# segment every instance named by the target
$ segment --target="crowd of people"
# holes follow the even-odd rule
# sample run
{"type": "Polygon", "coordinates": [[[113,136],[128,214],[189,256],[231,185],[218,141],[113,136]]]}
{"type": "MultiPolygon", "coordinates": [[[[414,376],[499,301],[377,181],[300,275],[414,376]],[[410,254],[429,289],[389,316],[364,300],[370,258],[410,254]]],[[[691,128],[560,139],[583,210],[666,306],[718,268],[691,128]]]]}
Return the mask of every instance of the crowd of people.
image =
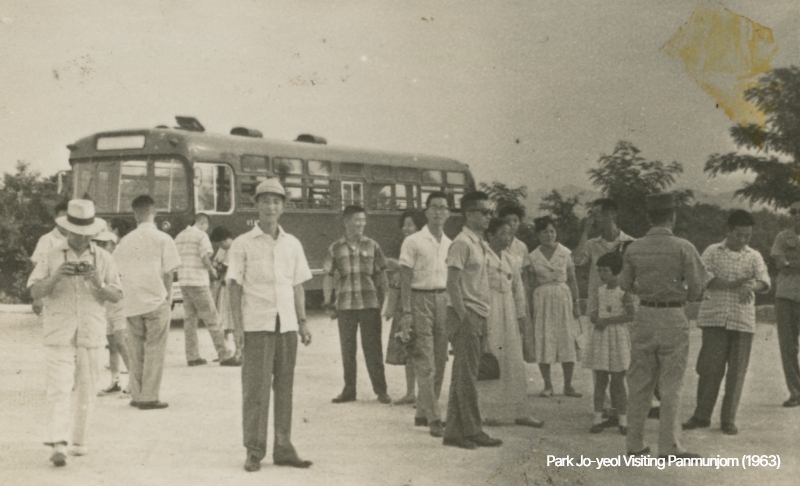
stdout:
{"type": "MultiPolygon", "coordinates": [[[[357,337],[360,328],[362,350],[373,391],[380,403],[392,403],[385,375],[382,330],[384,318],[392,321],[385,363],[405,367],[406,393],[394,405],[415,405],[414,426],[425,427],[446,446],[470,449],[501,446],[502,441],[487,434],[484,427],[510,424],[541,429],[545,423],[534,415],[525,363],[537,363],[545,387],[535,395],[543,400],[555,394],[550,365],[561,363],[564,397],[582,398],[572,383],[577,360],[593,372],[593,434],[615,427],[626,437],[628,455],[650,454],[643,430],[655,397],[659,400],[658,456],[700,457],[682,447],[678,431],[709,427],[722,379],[726,380],[720,427],[724,434],[737,434],[736,416],[755,332],[755,293],[769,291],[771,283],[763,257],[748,245],[755,222],[746,210],[734,210],[727,219],[728,236],[699,254],[693,244],[673,234],[677,209],[672,193],[647,196],[647,211],[652,227],[644,237],[635,240],[616,227],[617,203],[605,198],[594,202],[575,252],[559,243],[555,222],[548,216],[533,220],[539,246],[531,250],[515,236],[526,213],[517,205],[493,207],[487,194],[477,191],[462,196],[463,229],[452,241],[443,231],[451,212],[447,194],[433,191],[424,202],[424,210],[407,209],[398,220],[404,238],[398,258],[387,258],[376,241],[364,235],[368,214],[358,205],[343,208],[344,236],[329,246],[324,262],[323,301],[338,324],[344,383],[333,404],[356,401],[357,337]],[[702,330],[696,410],[681,427],[678,414],[689,346],[689,324],[684,305],[701,300],[697,324],[702,330]],[[581,309],[575,267],[589,265],[586,337],[579,346],[581,309]],[[451,354],[452,370],[445,414],[439,407],[445,372],[451,354]]],[[[144,194],[131,203],[137,228],[95,218],[93,202],[79,199],[56,207],[56,228],[42,237],[32,258],[36,266],[28,281],[36,312],[41,314],[47,359],[47,394],[50,410],[47,444],[52,447],[51,461],[57,466],[66,465],[66,454],[87,454],[86,433],[99,382],[98,367],[105,332],[112,383],[98,395],[118,393],[141,411],[168,408],[159,396],[169,325],[173,273],[177,271],[184,304],[185,353],[188,367],[208,364],[200,355],[196,325],[202,320],[212,339],[220,366],[241,366],[245,471],[257,471],[266,454],[270,396],[274,392],[274,464],[302,468],[312,465],[299,457],[291,441],[293,383],[298,341],[308,346],[313,339],[306,321],[304,283],[312,278],[301,243],[279,226],[287,192],[276,179],[268,179],[257,186],[255,197],[259,218],[252,230],[235,238],[222,226],[209,231],[209,216],[201,214],[173,240],[155,227],[155,201],[144,194]],[[130,372],[127,387],[120,386],[120,358],[130,372]]],[[[781,357],[790,397],[784,407],[800,406],[800,367],[797,362],[800,321],[800,205],[791,208],[794,226],[778,234],[771,252],[778,269],[776,311],[781,357]]]]}

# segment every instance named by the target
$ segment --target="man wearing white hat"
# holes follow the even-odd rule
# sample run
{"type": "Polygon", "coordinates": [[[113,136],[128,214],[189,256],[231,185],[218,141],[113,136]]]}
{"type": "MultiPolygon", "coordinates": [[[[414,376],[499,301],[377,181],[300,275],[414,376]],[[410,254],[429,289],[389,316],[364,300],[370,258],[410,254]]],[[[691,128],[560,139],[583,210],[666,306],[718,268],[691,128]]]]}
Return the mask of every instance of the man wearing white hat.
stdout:
{"type": "Polygon", "coordinates": [[[248,453],[244,470],[251,472],[259,470],[261,460],[266,456],[270,393],[270,387],[274,390],[274,434],[273,460],[275,465],[306,468],[311,466],[311,462],[300,459],[291,442],[291,429],[294,369],[296,360],[298,335],[305,346],[312,342],[305,318],[305,303],[303,283],[312,278],[301,243],[295,237],[284,232],[277,222],[284,209],[286,193],[282,185],[275,179],[269,179],[256,186],[255,197],[259,220],[252,230],[238,237],[231,246],[227,276],[237,349],[243,349],[242,380],[243,404],[243,441],[248,453]]]}
{"type": "Polygon", "coordinates": [[[72,455],[83,455],[88,452],[85,441],[89,415],[93,407],[99,371],[99,356],[106,327],[104,302],[118,302],[123,297],[118,271],[110,254],[92,243],[90,238],[105,228],[105,221],[95,217],[94,203],[87,200],[73,200],[68,203],[67,215],[57,218],[57,224],[68,232],[66,241],[48,252],[35,268],[28,281],[28,286],[34,299],[41,299],[43,304],[43,325],[47,366],[46,378],[48,403],[50,410],[47,444],[53,447],[51,461],[57,466],[65,465],[69,432],[72,428],[72,446],[69,451],[72,455]],[[71,394],[75,395],[75,408],[70,412],[71,394]]]}
{"type": "Polygon", "coordinates": [[[123,303],[128,329],[128,348],[131,367],[129,371],[129,384],[131,392],[131,405],[142,410],[165,409],[168,404],[159,400],[159,396],[170,321],[170,293],[174,272],[181,263],[175,243],[169,235],[157,229],[155,222],[156,211],[154,199],[147,195],[141,195],[132,200],[132,209],[138,226],[121,240],[114,255],[125,291],[123,303]]]}

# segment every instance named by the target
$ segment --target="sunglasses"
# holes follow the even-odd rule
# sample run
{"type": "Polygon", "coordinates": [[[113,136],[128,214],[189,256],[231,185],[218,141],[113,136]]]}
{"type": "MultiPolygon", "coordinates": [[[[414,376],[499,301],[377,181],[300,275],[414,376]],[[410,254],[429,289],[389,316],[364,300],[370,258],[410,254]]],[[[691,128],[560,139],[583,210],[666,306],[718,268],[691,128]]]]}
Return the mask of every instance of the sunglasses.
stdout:
{"type": "Polygon", "coordinates": [[[789,210],[789,214],[793,216],[800,214],[800,209],[797,209],[793,208],[789,210]]]}
{"type": "Polygon", "coordinates": [[[468,210],[468,212],[480,212],[483,216],[487,216],[491,215],[492,211],[493,210],[486,208],[482,208],[484,209],[476,209],[468,210]]]}

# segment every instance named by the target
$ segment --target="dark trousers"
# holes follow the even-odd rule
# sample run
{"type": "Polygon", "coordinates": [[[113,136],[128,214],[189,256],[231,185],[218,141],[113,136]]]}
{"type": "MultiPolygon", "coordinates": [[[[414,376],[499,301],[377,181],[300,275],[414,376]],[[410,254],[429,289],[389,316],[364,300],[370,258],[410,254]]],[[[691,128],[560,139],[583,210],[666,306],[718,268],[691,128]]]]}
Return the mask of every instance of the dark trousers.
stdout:
{"type": "Polygon", "coordinates": [[[775,302],[775,312],[776,316],[779,346],[786,384],[792,398],[796,399],[800,398],[800,365],[798,361],[798,338],[800,334],[800,302],[782,298],[777,298],[775,302]]]}
{"type": "Polygon", "coordinates": [[[297,350],[297,332],[280,333],[279,321],[276,332],[245,332],[244,342],[242,372],[243,416],[243,432],[244,444],[249,454],[261,460],[266,456],[270,398],[271,389],[274,389],[274,431],[275,437],[273,457],[293,456],[294,452],[291,442],[291,430],[294,370],[297,350]]]}
{"type": "Polygon", "coordinates": [[[453,363],[444,437],[450,439],[474,436],[482,432],[478,398],[477,383],[478,369],[480,360],[482,345],[481,341],[485,334],[486,322],[485,318],[468,309],[463,320],[460,320],[453,309],[448,307],[447,313],[448,324],[447,328],[450,333],[454,352],[453,363]]]}
{"type": "Polygon", "coordinates": [[[753,334],[744,332],[730,330],[720,327],[702,327],[702,345],[698,358],[696,369],[698,374],[697,405],[694,413],[694,417],[701,420],[710,420],[714,409],[723,377],[725,377],[725,394],[723,400],[721,414],[721,422],[734,424],[750,356],[753,334]]]}
{"type": "Polygon", "coordinates": [[[357,353],[357,340],[356,336],[360,325],[361,331],[361,342],[368,372],[374,391],[377,395],[385,394],[387,390],[383,361],[382,340],[382,321],[379,309],[362,309],[360,310],[344,310],[338,312],[338,323],[345,384],[342,394],[348,397],[356,397],[357,353]]]}

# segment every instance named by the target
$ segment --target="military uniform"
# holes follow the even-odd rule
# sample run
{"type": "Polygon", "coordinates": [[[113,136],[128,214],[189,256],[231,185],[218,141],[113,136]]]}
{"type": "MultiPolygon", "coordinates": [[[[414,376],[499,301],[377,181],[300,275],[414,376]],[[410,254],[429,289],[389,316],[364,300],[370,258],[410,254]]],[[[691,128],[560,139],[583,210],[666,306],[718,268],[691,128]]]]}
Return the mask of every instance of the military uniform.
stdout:
{"type": "MultiPolygon", "coordinates": [[[[687,363],[689,344],[689,326],[683,307],[686,302],[697,300],[701,295],[706,274],[699,254],[691,243],[674,235],[669,227],[660,225],[653,228],[642,238],[630,244],[624,256],[624,265],[620,278],[621,289],[637,294],[640,301],[631,330],[631,365],[628,373],[629,395],[629,431],[627,435],[627,449],[629,453],[644,451],[647,447],[644,441],[644,427],[654,389],[657,382],[662,396],[660,416],[658,453],[662,456],[685,453],[678,439],[678,411],[683,377],[687,363]]],[[[658,194],[647,197],[647,210],[674,209],[673,194],[658,194]]]]}

